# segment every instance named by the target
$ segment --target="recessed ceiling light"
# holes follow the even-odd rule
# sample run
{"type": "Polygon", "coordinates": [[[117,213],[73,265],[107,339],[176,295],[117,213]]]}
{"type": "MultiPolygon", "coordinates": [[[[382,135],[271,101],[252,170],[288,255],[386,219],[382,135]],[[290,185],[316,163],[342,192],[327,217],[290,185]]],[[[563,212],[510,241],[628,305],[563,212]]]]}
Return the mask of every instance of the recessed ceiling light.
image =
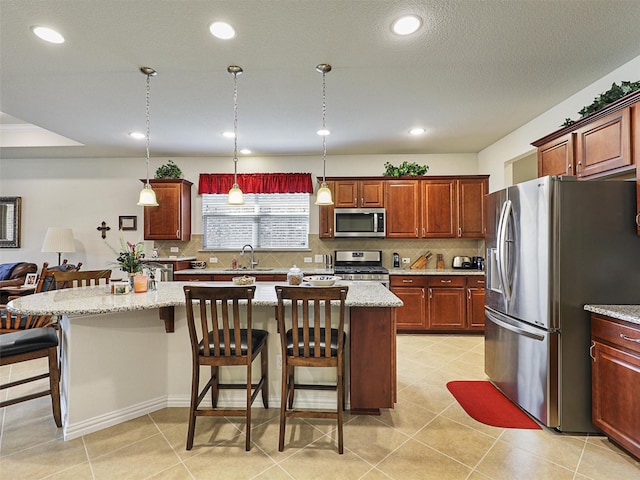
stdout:
{"type": "Polygon", "coordinates": [[[392,24],[392,28],[393,32],[399,35],[409,35],[415,32],[419,29],[422,24],[421,18],[415,15],[408,15],[399,18],[392,24]]]}
{"type": "Polygon", "coordinates": [[[140,132],[131,132],[130,131],[129,136],[135,139],[145,139],[146,137],[146,135],[140,132]]]}
{"type": "Polygon", "coordinates": [[[226,138],[235,138],[235,136],[234,132],[230,131],[226,131],[221,134],[226,138]]]}
{"type": "Polygon", "coordinates": [[[326,136],[330,135],[330,130],[326,129],[321,129],[316,132],[316,133],[321,136],[326,136]]]}
{"type": "Polygon", "coordinates": [[[418,136],[423,134],[425,133],[425,129],[421,127],[410,128],[409,133],[411,135],[418,136]]]}
{"type": "Polygon", "coordinates": [[[250,149],[244,148],[240,150],[240,154],[241,153],[245,155],[251,154],[253,152],[250,149]]]}
{"type": "Polygon", "coordinates": [[[226,40],[229,39],[234,38],[236,34],[235,30],[232,26],[227,23],[223,22],[215,22],[210,25],[209,29],[212,35],[217,38],[226,40]]]}
{"type": "Polygon", "coordinates": [[[37,26],[32,26],[31,29],[35,35],[41,39],[50,43],[59,44],[64,43],[65,39],[60,33],[52,29],[47,27],[37,26]]]}

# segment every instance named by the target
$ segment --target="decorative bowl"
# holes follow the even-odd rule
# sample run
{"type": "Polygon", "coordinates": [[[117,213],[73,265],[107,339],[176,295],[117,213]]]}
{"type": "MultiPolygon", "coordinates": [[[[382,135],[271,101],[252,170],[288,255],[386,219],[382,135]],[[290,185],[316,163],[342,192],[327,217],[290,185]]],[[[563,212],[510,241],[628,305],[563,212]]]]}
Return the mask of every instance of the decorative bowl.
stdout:
{"type": "Polygon", "coordinates": [[[309,283],[313,286],[334,286],[335,282],[341,279],[341,277],[326,275],[318,275],[316,276],[312,276],[304,277],[302,281],[309,283]]]}
{"type": "Polygon", "coordinates": [[[253,285],[255,282],[256,278],[251,276],[243,276],[239,277],[233,277],[232,280],[234,285],[243,286],[249,285],[253,285]]]}
{"type": "Polygon", "coordinates": [[[191,268],[196,269],[202,269],[206,268],[206,262],[204,261],[191,261],[190,264],[191,268]]]}

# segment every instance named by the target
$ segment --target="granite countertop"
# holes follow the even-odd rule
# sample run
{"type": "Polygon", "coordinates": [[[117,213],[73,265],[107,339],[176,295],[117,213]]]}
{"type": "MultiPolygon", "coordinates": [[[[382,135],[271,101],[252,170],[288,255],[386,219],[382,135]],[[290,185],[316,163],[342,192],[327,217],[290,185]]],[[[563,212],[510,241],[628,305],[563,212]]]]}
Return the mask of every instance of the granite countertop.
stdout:
{"type": "MultiPolygon", "coordinates": [[[[159,282],[157,290],[143,293],[132,293],[124,295],[111,295],[109,286],[73,288],[41,293],[18,298],[8,303],[7,310],[19,314],[52,315],[85,315],[111,313],[185,305],[183,286],[193,284],[189,282],[159,282]]],[[[371,282],[366,284],[340,282],[350,287],[346,301],[346,307],[398,307],[403,305],[402,301],[381,284],[371,282]]],[[[253,306],[277,306],[277,299],[274,286],[283,282],[257,282],[253,306]]],[[[232,282],[197,282],[198,286],[214,285],[219,286],[232,286],[232,282]]]]}
{"type": "Polygon", "coordinates": [[[591,312],[626,321],[631,322],[636,324],[640,324],[640,305],[585,305],[584,309],[591,312]]]}
{"type": "Polygon", "coordinates": [[[394,268],[389,271],[390,275],[456,275],[483,275],[486,273],[484,271],[475,269],[453,269],[451,268],[442,270],[432,269],[402,269],[394,268]]]}
{"type": "Polygon", "coordinates": [[[149,257],[144,258],[143,262],[157,262],[159,263],[164,262],[187,261],[193,261],[197,260],[197,256],[175,257],[170,256],[168,257],[149,257]]]}
{"type": "MultiPolygon", "coordinates": [[[[277,267],[273,268],[244,269],[242,268],[237,269],[223,268],[184,269],[176,271],[173,273],[186,274],[205,274],[244,275],[251,274],[255,275],[264,274],[288,274],[290,267],[277,267]]],[[[304,274],[315,275],[333,275],[333,269],[315,268],[308,268],[300,267],[300,268],[304,274]]]]}

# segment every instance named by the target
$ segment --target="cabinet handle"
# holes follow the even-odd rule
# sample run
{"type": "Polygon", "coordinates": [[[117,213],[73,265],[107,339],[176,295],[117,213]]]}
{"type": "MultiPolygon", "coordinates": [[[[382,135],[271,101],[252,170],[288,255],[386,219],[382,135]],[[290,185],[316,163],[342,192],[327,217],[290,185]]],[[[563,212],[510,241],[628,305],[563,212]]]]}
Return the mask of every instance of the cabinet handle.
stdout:
{"type": "Polygon", "coordinates": [[[426,230],[424,227],[422,230],[422,236],[425,237],[426,237],[426,230]]]}
{"type": "Polygon", "coordinates": [[[486,284],[485,283],[485,281],[483,280],[477,280],[477,284],[482,285],[486,284]]]}
{"type": "Polygon", "coordinates": [[[596,358],[593,353],[593,349],[595,348],[595,343],[596,342],[592,341],[590,346],[589,353],[590,356],[593,362],[597,361],[596,360],[596,358]]]}
{"type": "Polygon", "coordinates": [[[636,225],[639,226],[640,226],[639,219],[640,215],[640,211],[636,216],[635,219],[636,225]]]}
{"type": "Polygon", "coordinates": [[[458,229],[458,237],[461,237],[462,236],[462,232],[460,226],[458,229]]]}
{"type": "Polygon", "coordinates": [[[402,279],[402,282],[405,283],[413,283],[413,280],[411,279],[402,279]]]}
{"type": "Polygon", "coordinates": [[[620,338],[624,339],[625,340],[640,344],[640,338],[632,338],[620,333],[620,338]]]}
{"type": "Polygon", "coordinates": [[[430,287],[429,289],[429,299],[432,299],[433,297],[432,289],[430,287]]]}
{"type": "Polygon", "coordinates": [[[470,301],[471,299],[471,289],[467,289],[467,297],[470,301]]]}
{"type": "Polygon", "coordinates": [[[176,238],[179,239],[180,237],[180,232],[179,228],[176,232],[176,238]]]}
{"type": "Polygon", "coordinates": [[[573,168],[573,165],[569,163],[567,169],[568,173],[569,171],[570,173],[573,168]]]}
{"type": "Polygon", "coordinates": [[[354,197],[354,201],[353,203],[357,208],[358,203],[357,201],[357,197],[354,197]]]}
{"type": "Polygon", "coordinates": [[[416,238],[418,238],[419,232],[418,228],[416,228],[416,232],[415,234],[416,238]]]}
{"type": "Polygon", "coordinates": [[[440,283],[443,283],[448,284],[452,282],[452,280],[448,279],[450,280],[440,280],[440,283]]]}
{"type": "Polygon", "coordinates": [[[361,198],[361,206],[364,207],[364,198],[361,198]]]}
{"type": "Polygon", "coordinates": [[[582,163],[583,162],[579,161],[576,168],[576,172],[577,174],[581,173],[582,170],[581,166],[582,168],[582,163]]]}

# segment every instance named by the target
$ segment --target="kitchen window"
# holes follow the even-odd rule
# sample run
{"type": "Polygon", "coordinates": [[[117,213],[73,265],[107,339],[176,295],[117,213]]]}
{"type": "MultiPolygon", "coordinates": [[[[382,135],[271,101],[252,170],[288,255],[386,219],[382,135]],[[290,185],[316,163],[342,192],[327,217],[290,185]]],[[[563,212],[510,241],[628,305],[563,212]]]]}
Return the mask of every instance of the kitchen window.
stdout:
{"type": "Polygon", "coordinates": [[[255,249],[284,250],[297,250],[308,249],[309,219],[309,193],[290,193],[244,194],[245,205],[227,205],[227,194],[208,194],[202,193],[203,228],[203,250],[237,250],[250,243],[255,249]]]}

